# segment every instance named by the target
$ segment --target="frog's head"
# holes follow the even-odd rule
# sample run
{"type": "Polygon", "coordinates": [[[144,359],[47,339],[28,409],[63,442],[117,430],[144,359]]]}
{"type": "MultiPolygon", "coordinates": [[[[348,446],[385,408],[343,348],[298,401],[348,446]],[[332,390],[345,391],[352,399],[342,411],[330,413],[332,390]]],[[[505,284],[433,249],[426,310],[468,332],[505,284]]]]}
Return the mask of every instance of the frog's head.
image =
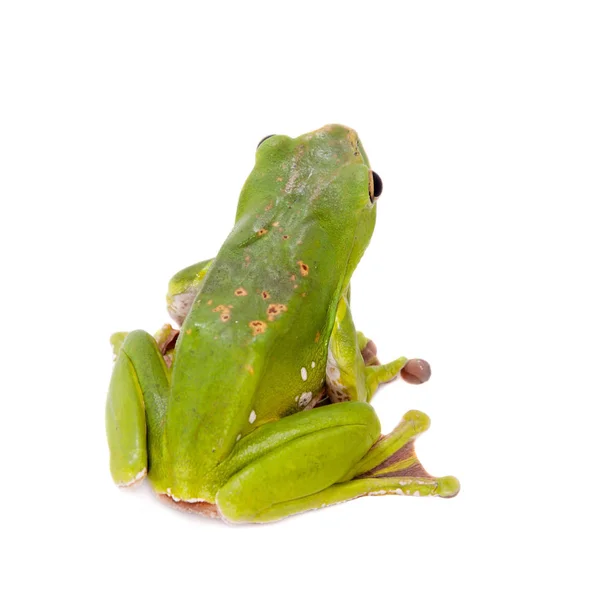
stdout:
{"type": "Polygon", "coordinates": [[[256,215],[264,215],[265,221],[294,220],[308,236],[310,228],[316,229],[333,254],[332,259],[339,261],[338,268],[343,265],[348,279],[369,243],[375,224],[377,199],[382,191],[382,181],[371,168],[362,144],[354,130],[341,125],[329,125],[296,138],[281,135],[266,136],[257,146],[255,166],[240,195],[236,220],[246,216],[254,219],[256,215]]]}

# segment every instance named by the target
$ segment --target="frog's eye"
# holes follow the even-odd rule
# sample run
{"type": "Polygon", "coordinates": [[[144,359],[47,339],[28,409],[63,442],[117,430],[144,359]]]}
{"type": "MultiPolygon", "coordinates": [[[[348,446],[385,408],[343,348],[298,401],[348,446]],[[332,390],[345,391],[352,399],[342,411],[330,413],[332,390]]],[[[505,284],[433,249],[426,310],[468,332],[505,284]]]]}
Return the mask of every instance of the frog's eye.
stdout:
{"type": "Polygon", "coordinates": [[[261,139],[257,146],[257,150],[260,147],[263,142],[269,138],[274,136],[276,134],[270,134],[261,139]]]}
{"type": "Polygon", "coordinates": [[[369,173],[369,196],[372,203],[373,203],[378,199],[382,192],[383,186],[382,181],[378,174],[371,170],[369,173]]]}

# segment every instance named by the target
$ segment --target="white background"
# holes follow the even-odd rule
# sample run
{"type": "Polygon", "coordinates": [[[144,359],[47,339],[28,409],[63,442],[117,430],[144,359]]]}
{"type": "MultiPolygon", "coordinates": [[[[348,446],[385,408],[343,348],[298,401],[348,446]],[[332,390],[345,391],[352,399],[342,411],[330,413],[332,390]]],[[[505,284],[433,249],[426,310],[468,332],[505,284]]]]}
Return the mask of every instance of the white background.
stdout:
{"type": "Polygon", "coordinates": [[[3,2],[0,11],[0,171],[2,295],[2,493],[3,597],[121,598],[316,597],[523,598],[598,597],[598,537],[599,297],[598,290],[600,166],[599,13],[595,2],[253,2],[242,3],[124,2],[3,2]],[[110,479],[104,429],[104,401],[112,364],[108,337],[112,331],[144,328],[153,332],[167,319],[163,300],[169,276],[181,267],[214,254],[232,225],[238,193],[253,164],[255,145],[267,133],[300,134],[336,121],[356,128],[384,185],[375,235],[352,283],[355,321],[375,339],[385,360],[401,354],[426,357],[434,367],[432,381],[420,388],[394,383],[373,402],[387,431],[412,407],[428,412],[433,423],[416,448],[431,473],[457,475],[463,490],[454,500],[369,497],[267,526],[234,527],[177,513],[157,503],[148,489],[119,492],[110,479]]]}

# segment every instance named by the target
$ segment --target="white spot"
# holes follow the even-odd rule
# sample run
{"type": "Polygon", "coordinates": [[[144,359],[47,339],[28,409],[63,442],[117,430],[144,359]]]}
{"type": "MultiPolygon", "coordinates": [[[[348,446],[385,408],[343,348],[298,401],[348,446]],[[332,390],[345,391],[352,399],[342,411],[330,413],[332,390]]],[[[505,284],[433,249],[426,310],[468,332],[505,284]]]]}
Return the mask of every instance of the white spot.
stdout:
{"type": "Polygon", "coordinates": [[[301,407],[307,406],[308,404],[312,399],[312,392],[304,392],[299,398],[298,404],[301,407]]]}
{"type": "Polygon", "coordinates": [[[252,425],[256,419],[256,414],[254,410],[252,410],[249,417],[249,421],[252,425]]]}
{"type": "Polygon", "coordinates": [[[242,436],[241,437],[241,433],[237,435],[236,440],[237,441],[239,441],[240,440],[242,436]]]}
{"type": "Polygon", "coordinates": [[[399,488],[400,489],[396,489],[395,492],[396,495],[404,495],[404,491],[403,490],[399,488]]]}
{"type": "Polygon", "coordinates": [[[301,370],[301,377],[303,381],[306,381],[307,379],[307,371],[305,367],[302,367],[301,370]]]}
{"type": "Polygon", "coordinates": [[[414,496],[420,496],[420,494],[418,490],[416,490],[413,495],[414,496]]]}
{"type": "Polygon", "coordinates": [[[375,491],[369,492],[368,496],[376,496],[385,495],[387,491],[383,490],[377,490],[375,491]]]}
{"type": "Polygon", "coordinates": [[[313,361],[311,364],[311,368],[312,368],[314,369],[316,365],[317,364],[313,361]]]}

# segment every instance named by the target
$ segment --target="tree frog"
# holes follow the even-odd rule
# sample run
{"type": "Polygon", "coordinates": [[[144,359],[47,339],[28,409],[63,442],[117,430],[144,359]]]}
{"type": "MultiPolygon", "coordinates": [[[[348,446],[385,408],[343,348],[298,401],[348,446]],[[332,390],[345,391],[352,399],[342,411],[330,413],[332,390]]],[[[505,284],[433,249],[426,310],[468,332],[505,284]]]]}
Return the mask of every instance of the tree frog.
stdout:
{"type": "Polygon", "coordinates": [[[257,147],[255,165],[241,191],[234,227],[214,259],[191,266],[174,277],[169,288],[169,312],[182,327],[178,334],[167,325],[156,338],[141,330],[113,336],[116,358],[107,398],[106,423],[112,477],[118,486],[130,486],[147,477],[159,498],[178,508],[224,519],[229,523],[266,522],[362,496],[387,494],[452,497],[459,492],[459,482],[453,477],[431,477],[423,467],[414,452],[414,439],[429,427],[429,417],[416,410],[409,411],[391,433],[382,437],[378,417],[369,402],[378,386],[401,375],[410,382],[428,379],[427,363],[403,358],[380,365],[374,345],[354,328],[350,308],[350,278],[371,239],[382,182],[371,166],[355,130],[339,125],[329,125],[294,139],[283,135],[267,136],[257,147]]]}

